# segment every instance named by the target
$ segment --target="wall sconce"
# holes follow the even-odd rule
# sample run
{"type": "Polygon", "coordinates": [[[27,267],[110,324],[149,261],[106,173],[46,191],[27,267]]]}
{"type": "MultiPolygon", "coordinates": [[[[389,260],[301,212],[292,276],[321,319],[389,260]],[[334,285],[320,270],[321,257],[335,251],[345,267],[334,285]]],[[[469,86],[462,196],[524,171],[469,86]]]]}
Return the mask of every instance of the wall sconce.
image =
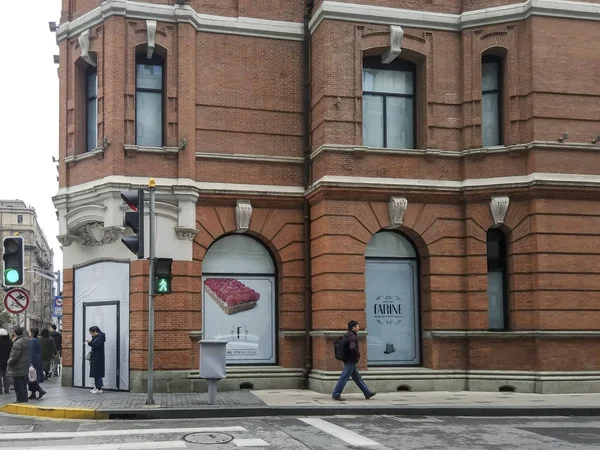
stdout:
{"type": "Polygon", "coordinates": [[[592,144],[596,144],[596,143],[600,142],[600,135],[599,135],[595,138],[594,138],[591,140],[592,144]]]}
{"type": "Polygon", "coordinates": [[[56,32],[58,29],[57,23],[52,21],[52,22],[47,23],[49,24],[49,28],[51,32],[56,32]]]}
{"type": "Polygon", "coordinates": [[[569,136],[568,132],[565,132],[562,137],[561,137],[557,140],[562,143],[566,140],[567,140],[569,136]]]}

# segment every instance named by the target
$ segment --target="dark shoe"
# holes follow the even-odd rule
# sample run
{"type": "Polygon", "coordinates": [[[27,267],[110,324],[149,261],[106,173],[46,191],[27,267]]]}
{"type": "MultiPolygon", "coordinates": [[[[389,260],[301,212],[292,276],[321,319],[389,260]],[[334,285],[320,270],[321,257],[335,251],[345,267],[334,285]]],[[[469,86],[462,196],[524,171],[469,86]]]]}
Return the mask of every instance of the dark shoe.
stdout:
{"type": "Polygon", "coordinates": [[[332,396],[332,399],[338,401],[342,401],[342,402],[346,400],[340,396],[332,396]]]}
{"type": "Polygon", "coordinates": [[[35,400],[36,398],[36,397],[35,393],[33,393],[27,398],[30,400],[35,400]]]}
{"type": "Polygon", "coordinates": [[[46,391],[42,390],[40,390],[39,393],[38,400],[42,398],[46,393],[46,391]]]}
{"type": "Polygon", "coordinates": [[[376,392],[371,392],[370,394],[366,395],[365,396],[366,399],[368,400],[373,397],[378,393],[376,392]]]}

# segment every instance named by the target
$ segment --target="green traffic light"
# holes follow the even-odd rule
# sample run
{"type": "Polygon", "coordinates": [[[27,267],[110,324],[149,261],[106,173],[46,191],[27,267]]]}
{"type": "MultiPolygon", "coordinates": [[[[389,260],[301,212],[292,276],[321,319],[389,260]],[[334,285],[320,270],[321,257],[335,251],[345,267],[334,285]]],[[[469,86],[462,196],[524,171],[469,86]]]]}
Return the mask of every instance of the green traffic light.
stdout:
{"type": "Polygon", "coordinates": [[[166,278],[158,278],[157,281],[156,288],[156,292],[159,293],[168,293],[169,291],[169,280],[166,278]]]}
{"type": "Polygon", "coordinates": [[[19,274],[17,270],[13,269],[6,269],[4,273],[4,277],[6,285],[7,284],[14,284],[18,283],[19,279],[19,274]]]}

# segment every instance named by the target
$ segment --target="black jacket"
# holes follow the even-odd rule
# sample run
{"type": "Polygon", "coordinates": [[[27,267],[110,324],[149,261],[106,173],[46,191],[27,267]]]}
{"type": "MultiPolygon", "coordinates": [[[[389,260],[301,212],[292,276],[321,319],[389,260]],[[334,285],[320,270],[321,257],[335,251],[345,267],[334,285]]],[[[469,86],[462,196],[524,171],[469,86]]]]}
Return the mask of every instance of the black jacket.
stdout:
{"type": "Polygon", "coordinates": [[[92,339],[88,344],[91,348],[90,372],[89,376],[92,378],[105,377],[105,335],[102,331],[94,337],[92,339]]]}
{"type": "Polygon", "coordinates": [[[54,341],[56,348],[57,351],[61,351],[62,349],[62,334],[57,331],[52,331],[50,334],[50,335],[54,341]]]}
{"type": "Polygon", "coordinates": [[[347,343],[348,349],[348,357],[345,362],[349,364],[357,364],[360,359],[360,355],[358,338],[357,334],[353,331],[348,331],[344,336],[347,343]]]}
{"type": "Polygon", "coordinates": [[[12,342],[9,336],[0,336],[0,372],[5,373],[7,368],[7,362],[9,358],[12,347],[12,342]]]}

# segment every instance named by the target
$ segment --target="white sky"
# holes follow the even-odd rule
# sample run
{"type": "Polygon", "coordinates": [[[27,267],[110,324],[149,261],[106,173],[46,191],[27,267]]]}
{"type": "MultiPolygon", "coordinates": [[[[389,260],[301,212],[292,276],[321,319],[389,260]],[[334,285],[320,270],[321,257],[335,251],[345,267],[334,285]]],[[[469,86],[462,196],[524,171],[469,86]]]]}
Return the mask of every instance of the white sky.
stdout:
{"type": "Polygon", "coordinates": [[[0,74],[0,199],[20,199],[36,209],[39,223],[55,253],[54,269],[62,268],[62,256],[57,239],[58,224],[51,198],[58,190],[56,165],[52,162],[52,156],[58,157],[59,109],[58,99],[59,91],[57,68],[53,61],[53,55],[58,53],[55,36],[49,29],[48,21],[60,22],[61,0],[40,0],[16,1],[0,0],[0,16],[4,19],[0,28],[0,40],[3,50],[0,74]],[[16,171],[8,170],[9,164],[15,164],[16,171]]]}

